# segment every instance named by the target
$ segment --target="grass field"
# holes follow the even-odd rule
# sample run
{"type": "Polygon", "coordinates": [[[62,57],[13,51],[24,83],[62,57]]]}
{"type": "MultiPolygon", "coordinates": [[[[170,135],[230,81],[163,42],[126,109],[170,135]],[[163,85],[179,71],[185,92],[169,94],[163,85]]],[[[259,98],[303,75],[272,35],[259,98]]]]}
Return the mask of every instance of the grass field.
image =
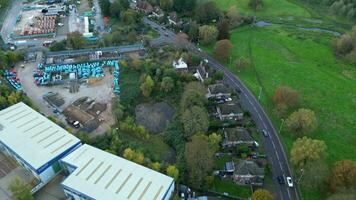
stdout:
{"type": "Polygon", "coordinates": [[[217,177],[215,177],[211,190],[222,194],[224,193],[228,193],[230,196],[246,198],[251,197],[252,193],[250,187],[248,186],[241,186],[237,185],[231,180],[221,180],[217,177]]]}
{"type": "MultiPolygon", "coordinates": [[[[279,17],[286,17],[290,16],[297,17],[310,17],[310,15],[308,11],[301,7],[285,0],[264,0],[264,5],[263,9],[255,13],[254,11],[249,8],[248,7],[248,0],[216,0],[211,0],[214,1],[217,4],[220,9],[225,11],[229,9],[230,7],[235,6],[240,13],[247,14],[251,14],[255,15],[259,17],[266,17],[270,18],[279,17]]],[[[210,0],[200,0],[200,2],[205,2],[210,0]]]]}

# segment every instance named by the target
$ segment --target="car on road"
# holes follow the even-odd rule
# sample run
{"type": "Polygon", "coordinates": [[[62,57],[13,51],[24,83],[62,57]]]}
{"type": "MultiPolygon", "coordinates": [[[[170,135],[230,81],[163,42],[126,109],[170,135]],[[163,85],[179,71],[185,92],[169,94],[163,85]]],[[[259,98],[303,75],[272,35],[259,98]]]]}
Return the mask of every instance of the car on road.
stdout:
{"type": "Polygon", "coordinates": [[[263,128],[262,133],[264,137],[269,137],[269,136],[268,132],[264,129],[263,128]]]}
{"type": "Polygon", "coordinates": [[[197,48],[199,49],[197,50],[201,52],[203,50],[201,48],[197,48]]]}
{"type": "Polygon", "coordinates": [[[166,27],[162,27],[163,30],[166,30],[166,27]]]}
{"type": "Polygon", "coordinates": [[[277,179],[278,183],[282,185],[283,184],[285,183],[284,180],[283,176],[278,176],[277,179]]]}
{"type": "Polygon", "coordinates": [[[166,32],[163,34],[168,37],[170,35],[166,32]]]}
{"type": "Polygon", "coordinates": [[[204,62],[206,63],[210,62],[206,59],[204,59],[204,62]]]}
{"type": "Polygon", "coordinates": [[[286,177],[287,182],[288,186],[289,187],[293,187],[293,182],[291,177],[286,177]]]}
{"type": "Polygon", "coordinates": [[[65,25],[62,23],[58,23],[58,27],[59,26],[61,27],[65,25]]]}

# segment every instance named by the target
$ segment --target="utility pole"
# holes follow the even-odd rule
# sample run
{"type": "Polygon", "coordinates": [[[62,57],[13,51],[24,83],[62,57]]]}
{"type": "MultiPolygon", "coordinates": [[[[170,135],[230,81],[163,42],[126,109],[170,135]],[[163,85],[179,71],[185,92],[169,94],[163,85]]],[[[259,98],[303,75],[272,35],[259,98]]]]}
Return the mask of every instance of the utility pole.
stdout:
{"type": "Polygon", "coordinates": [[[297,182],[299,184],[300,181],[304,173],[304,169],[302,168],[300,169],[301,173],[301,174],[297,182]]]}

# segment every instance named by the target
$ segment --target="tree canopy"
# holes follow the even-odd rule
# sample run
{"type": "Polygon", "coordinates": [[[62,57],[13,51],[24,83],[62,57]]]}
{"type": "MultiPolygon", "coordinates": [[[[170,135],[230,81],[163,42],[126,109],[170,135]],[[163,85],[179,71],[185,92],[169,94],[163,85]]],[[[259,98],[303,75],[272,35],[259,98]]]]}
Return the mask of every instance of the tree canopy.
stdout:
{"type": "Polygon", "coordinates": [[[308,162],[320,160],[326,157],[327,151],[326,153],[327,147],[324,141],[309,138],[305,137],[301,137],[303,138],[298,138],[293,144],[291,151],[291,160],[294,165],[298,167],[303,168],[308,162]]]}

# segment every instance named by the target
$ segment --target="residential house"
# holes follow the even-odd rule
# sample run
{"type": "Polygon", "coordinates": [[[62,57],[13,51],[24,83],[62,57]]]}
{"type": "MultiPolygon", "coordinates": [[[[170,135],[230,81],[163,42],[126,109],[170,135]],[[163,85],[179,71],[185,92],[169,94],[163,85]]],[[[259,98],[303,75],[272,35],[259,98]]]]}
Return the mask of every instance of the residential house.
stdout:
{"type": "Polygon", "coordinates": [[[164,13],[162,9],[161,10],[159,6],[155,6],[153,10],[152,15],[153,16],[157,18],[161,18],[164,17],[164,13]]]}
{"type": "Polygon", "coordinates": [[[220,104],[217,107],[217,114],[220,120],[224,121],[225,120],[241,120],[243,117],[243,112],[241,108],[237,103],[231,102],[226,102],[228,103],[220,104]]]}
{"type": "Polygon", "coordinates": [[[233,173],[235,170],[235,166],[233,161],[229,161],[231,162],[226,162],[224,166],[224,172],[229,174],[233,174],[233,173]]]}
{"type": "Polygon", "coordinates": [[[264,173],[264,168],[263,166],[259,166],[256,162],[252,160],[247,160],[241,159],[237,161],[236,160],[235,167],[233,176],[233,180],[238,184],[245,185],[263,185],[264,173]]]}
{"type": "Polygon", "coordinates": [[[179,72],[187,72],[188,70],[188,65],[184,62],[183,58],[180,58],[178,61],[174,60],[173,63],[173,67],[179,72]]]}
{"type": "Polygon", "coordinates": [[[258,144],[257,143],[246,129],[242,127],[237,127],[235,128],[225,128],[224,131],[224,138],[222,144],[223,147],[234,147],[241,144],[254,145],[258,144]]]}
{"type": "Polygon", "coordinates": [[[204,82],[205,79],[209,78],[209,73],[206,69],[205,64],[204,66],[202,61],[197,68],[196,71],[196,73],[194,75],[199,81],[204,82]]]}
{"type": "Polygon", "coordinates": [[[225,98],[229,98],[231,95],[231,89],[230,89],[225,85],[222,83],[216,83],[218,84],[213,84],[208,86],[206,97],[207,98],[218,98],[216,99],[225,98]]]}
{"type": "Polygon", "coordinates": [[[137,4],[136,8],[138,8],[136,9],[146,14],[151,14],[153,12],[153,8],[151,4],[149,2],[145,1],[138,1],[137,4]]]}
{"type": "Polygon", "coordinates": [[[168,18],[169,24],[176,26],[182,25],[180,24],[182,23],[177,14],[177,12],[171,12],[167,18],[168,18]]]}

